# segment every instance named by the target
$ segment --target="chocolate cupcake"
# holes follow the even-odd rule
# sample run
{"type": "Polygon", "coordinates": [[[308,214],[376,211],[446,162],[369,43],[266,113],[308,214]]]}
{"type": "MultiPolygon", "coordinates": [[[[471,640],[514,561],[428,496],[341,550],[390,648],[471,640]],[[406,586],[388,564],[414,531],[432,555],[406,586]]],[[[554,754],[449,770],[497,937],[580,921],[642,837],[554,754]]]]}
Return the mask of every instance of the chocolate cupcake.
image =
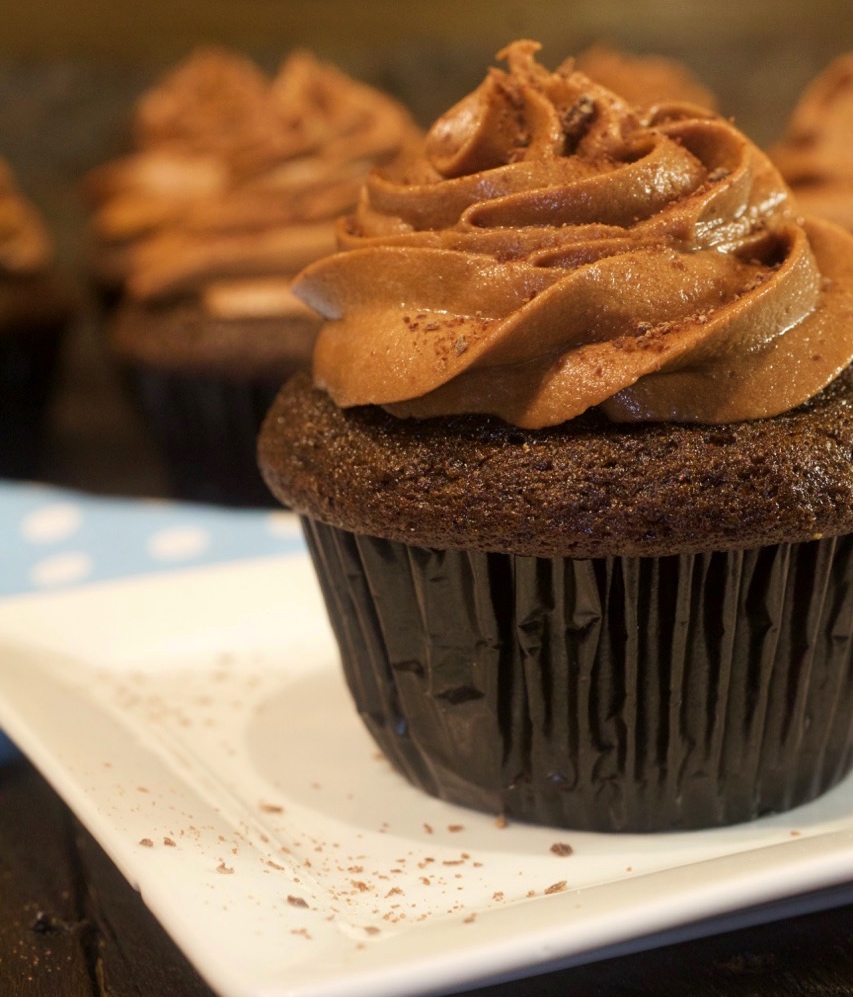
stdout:
{"type": "Polygon", "coordinates": [[[851,767],[853,593],[849,584],[853,539],[853,239],[829,222],[801,222],[773,165],[730,122],[689,104],[640,111],[566,64],[551,74],[536,63],[534,42],[516,42],[506,50],[509,71],[491,70],[481,88],[435,123],[416,162],[372,174],[343,234],[342,251],[306,269],[293,290],[326,316],[314,353],[314,375],[294,377],[281,391],[260,432],[259,461],[270,490],[302,516],[350,688],[367,727],[399,772],[432,795],[512,818],[580,829],[646,831],[727,825],[798,806],[837,783],[851,767]]]}
{"type": "Polygon", "coordinates": [[[792,114],[781,139],[770,151],[771,157],[794,192],[804,212],[829,219],[853,232],[853,77],[853,52],[836,58],[805,89],[792,114]]]}
{"type": "Polygon", "coordinates": [[[302,266],[335,248],[335,218],[353,206],[367,169],[395,157],[417,133],[406,111],[390,98],[300,51],[291,55],[271,80],[249,61],[217,48],[198,51],[139,102],[133,123],[137,152],[95,170],[86,180],[93,207],[94,262],[99,283],[121,299],[107,330],[111,354],[121,367],[164,454],[176,495],[183,498],[233,504],[270,503],[255,463],[255,441],[260,422],[278,388],[293,371],[307,367],[319,323],[316,314],[290,293],[291,278],[302,266]]]}
{"type": "Polygon", "coordinates": [[[18,478],[38,476],[43,451],[47,409],[52,392],[62,341],[76,307],[70,285],[60,275],[54,263],[54,244],[43,218],[18,190],[11,169],[5,161],[0,160],[0,476],[18,478]]]}

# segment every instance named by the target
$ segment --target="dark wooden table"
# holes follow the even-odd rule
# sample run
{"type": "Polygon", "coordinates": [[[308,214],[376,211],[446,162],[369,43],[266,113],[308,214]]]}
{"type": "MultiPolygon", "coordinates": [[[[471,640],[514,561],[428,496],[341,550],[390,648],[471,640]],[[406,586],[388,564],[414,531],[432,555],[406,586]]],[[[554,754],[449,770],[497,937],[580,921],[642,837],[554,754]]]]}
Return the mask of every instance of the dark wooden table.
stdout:
{"type": "MultiPolygon", "coordinates": [[[[23,760],[0,767],[0,996],[5,997],[214,997],[210,991],[97,844],[29,762],[23,760]]],[[[564,997],[840,997],[853,993],[853,904],[828,910],[474,991],[480,997],[564,997]]]]}

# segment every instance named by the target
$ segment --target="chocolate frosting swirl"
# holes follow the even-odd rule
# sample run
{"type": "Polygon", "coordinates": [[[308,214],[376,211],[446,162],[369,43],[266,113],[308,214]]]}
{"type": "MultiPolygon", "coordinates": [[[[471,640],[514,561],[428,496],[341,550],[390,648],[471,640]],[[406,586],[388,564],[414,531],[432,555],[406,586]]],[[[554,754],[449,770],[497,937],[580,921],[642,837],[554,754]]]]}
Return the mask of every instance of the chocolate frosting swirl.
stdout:
{"type": "Polygon", "coordinates": [[[775,415],[811,398],[853,358],[853,240],[828,223],[799,224],[788,189],[768,159],[729,122],[696,105],[664,103],[640,112],[566,63],[552,74],[535,62],[536,42],[519,41],[504,50],[508,71],[492,69],[481,86],[435,122],[417,156],[369,176],[360,205],[340,229],[340,251],[304,270],[293,290],[326,318],[315,349],[314,379],[341,407],[378,403],[395,415],[421,417],[469,412],[488,413],[528,429],[558,424],[596,405],[616,421],[676,420],[716,423],[775,415]]]}
{"type": "Polygon", "coordinates": [[[364,176],[371,167],[391,159],[418,133],[406,110],[392,98],[302,51],[293,52],[270,79],[250,61],[220,48],[200,48],[138,102],[133,123],[136,152],[94,170],[86,180],[93,209],[92,227],[98,246],[116,251],[128,295],[143,304],[177,296],[197,296],[205,308],[221,317],[310,311],[288,292],[291,277],[304,265],[335,248],[335,218],[355,205],[364,176]]]}

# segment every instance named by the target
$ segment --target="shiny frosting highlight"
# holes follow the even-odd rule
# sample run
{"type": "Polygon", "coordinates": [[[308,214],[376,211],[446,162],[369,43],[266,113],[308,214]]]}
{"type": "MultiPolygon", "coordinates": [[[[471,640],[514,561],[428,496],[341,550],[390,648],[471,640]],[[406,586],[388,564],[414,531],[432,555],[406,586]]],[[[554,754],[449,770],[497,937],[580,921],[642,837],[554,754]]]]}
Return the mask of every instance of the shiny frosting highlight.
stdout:
{"type": "Polygon", "coordinates": [[[492,69],[481,86],[436,122],[415,156],[369,176],[360,205],[340,229],[340,252],[306,268],[293,290],[326,318],[315,350],[314,379],[341,407],[375,403],[404,418],[484,412],[529,429],[558,424],[596,406],[616,421],[677,420],[715,423],[774,415],[803,403],[834,378],[853,356],[853,246],[848,235],[825,223],[800,224],[787,187],[769,160],[728,121],[697,105],[664,103],[638,110],[566,63],[552,74],[536,62],[537,44],[521,40],[504,51],[509,70],[492,69]]]}

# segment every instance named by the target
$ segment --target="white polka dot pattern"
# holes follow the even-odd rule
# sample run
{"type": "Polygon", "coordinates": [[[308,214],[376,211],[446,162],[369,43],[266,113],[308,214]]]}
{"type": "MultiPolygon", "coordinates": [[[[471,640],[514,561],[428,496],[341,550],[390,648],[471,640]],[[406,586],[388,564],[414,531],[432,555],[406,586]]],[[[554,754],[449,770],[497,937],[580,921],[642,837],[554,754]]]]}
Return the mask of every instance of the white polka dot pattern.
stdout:
{"type": "Polygon", "coordinates": [[[93,566],[91,559],[85,552],[73,551],[47,557],[40,561],[36,562],[31,571],[31,578],[35,586],[43,588],[72,583],[86,580],[92,573],[93,566]]]}
{"type": "Polygon", "coordinates": [[[150,573],[178,570],[236,560],[303,552],[304,544],[297,520],[291,513],[265,510],[232,510],[193,504],[100,498],[45,486],[3,483],[0,488],[0,598],[150,573]]]}
{"type": "Polygon", "coordinates": [[[21,523],[21,531],[24,538],[36,544],[42,543],[46,544],[62,540],[71,535],[79,528],[82,516],[80,507],[71,502],[55,502],[36,509],[24,517],[21,523]]]}
{"type": "Polygon", "coordinates": [[[164,529],[152,535],[148,542],[147,547],[152,558],[156,561],[174,561],[185,560],[202,553],[210,544],[210,535],[201,528],[190,526],[180,526],[164,529]]]}

